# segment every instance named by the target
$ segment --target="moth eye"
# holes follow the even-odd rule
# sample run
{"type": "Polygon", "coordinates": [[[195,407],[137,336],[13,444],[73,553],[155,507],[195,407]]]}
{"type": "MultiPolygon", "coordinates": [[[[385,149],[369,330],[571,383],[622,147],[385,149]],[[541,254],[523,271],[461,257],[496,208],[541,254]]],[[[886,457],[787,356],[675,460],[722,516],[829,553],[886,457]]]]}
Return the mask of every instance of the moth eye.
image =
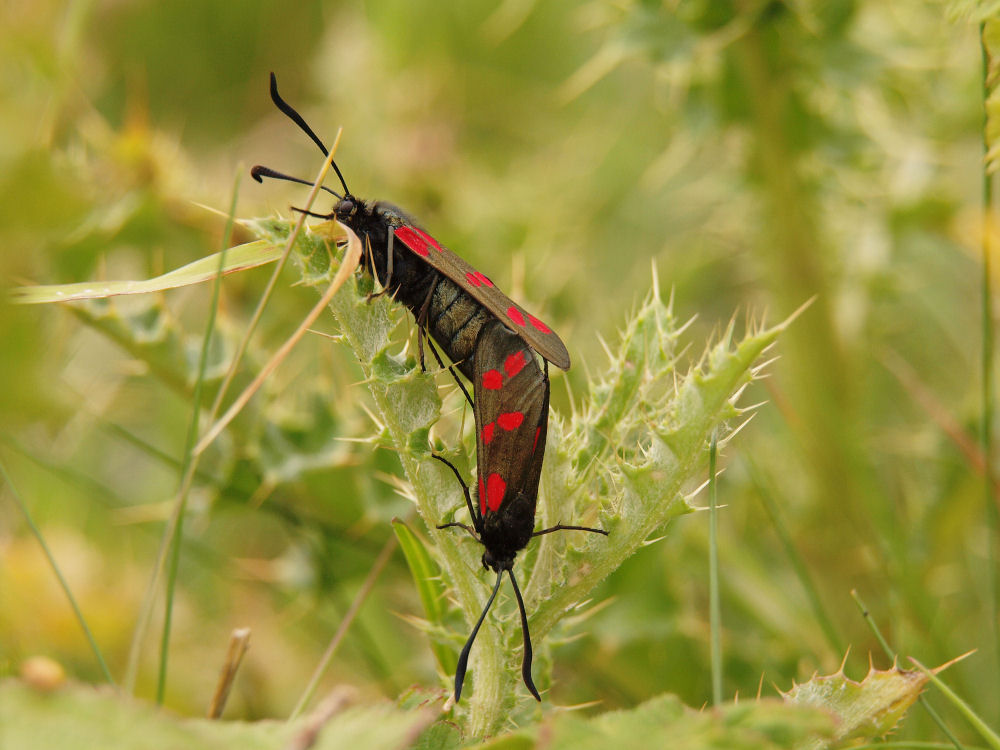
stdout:
{"type": "Polygon", "coordinates": [[[356,204],[349,198],[345,198],[338,203],[335,209],[335,212],[338,217],[349,217],[356,211],[356,204]]]}

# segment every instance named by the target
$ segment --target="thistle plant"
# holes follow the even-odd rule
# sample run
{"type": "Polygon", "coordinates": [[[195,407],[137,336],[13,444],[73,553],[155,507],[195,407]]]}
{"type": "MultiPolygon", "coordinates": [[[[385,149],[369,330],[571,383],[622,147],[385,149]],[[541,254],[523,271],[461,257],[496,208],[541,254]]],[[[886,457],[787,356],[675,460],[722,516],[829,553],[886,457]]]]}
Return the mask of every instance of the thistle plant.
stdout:
{"type": "MultiPolygon", "coordinates": [[[[613,346],[606,346],[609,363],[564,416],[551,414],[536,522],[540,528],[568,522],[604,527],[609,538],[571,532],[544,536],[528,545],[517,562],[536,652],[534,679],[543,690],[550,685],[546,643],[581,620],[594,587],[641,546],[662,535],[671,518],[695,510],[692,499],[708,468],[709,445],[729,441],[754,408],[737,405],[744,388],[765,365],[755,363],[788,323],[754,330],[737,341],[731,324],[692,368],[681,371],[683,329],[654,283],[648,296],[628,316],[613,346]]],[[[370,300],[373,280],[339,267],[336,230],[321,224],[299,236],[295,246],[302,282],[322,289],[340,329],[339,339],[360,363],[373,400],[372,425],[360,428],[363,439],[398,456],[404,475],[399,482],[427,528],[424,534],[397,520],[393,525],[424,608],[424,620],[410,619],[426,633],[443,682],[435,697],[448,695],[459,649],[489,592],[478,561],[482,549],[465,535],[438,530],[439,523],[465,519],[465,501],[453,474],[431,455],[443,452],[460,467],[469,464],[465,438],[450,429],[436,435],[433,429],[443,410],[435,373],[424,373],[394,332],[405,312],[383,295],[370,300]],[[351,281],[338,291],[329,283],[335,269],[351,281]]],[[[714,712],[688,710],[670,696],[657,696],[632,709],[593,716],[547,712],[543,723],[519,683],[521,636],[517,612],[509,603],[490,612],[472,654],[470,688],[461,706],[445,705],[463,726],[463,745],[516,728],[505,736],[554,748],[578,748],[583,740],[675,745],[678,737],[699,737],[697,746],[729,747],[745,745],[801,749],[884,736],[892,730],[936,671],[872,670],[861,682],[853,682],[842,672],[814,677],[773,699],[717,705],[714,712]]],[[[22,301],[86,300],[74,313],[147,363],[164,382],[183,392],[191,381],[187,341],[174,318],[160,306],[128,317],[87,284],[21,289],[22,301]]],[[[311,393],[309,413],[318,421],[310,430],[310,454],[295,441],[285,442],[266,408],[254,415],[279,442],[258,452],[258,475],[265,486],[293,478],[307,466],[333,466],[348,460],[341,438],[358,439],[360,429],[337,415],[344,408],[329,404],[329,391],[311,393]]],[[[337,742],[362,727],[359,747],[396,747],[420,734],[423,747],[455,747],[457,726],[421,697],[403,696],[397,705],[381,703],[342,714],[327,731],[337,742]]],[[[232,270],[276,258],[293,230],[289,221],[266,219],[242,223],[259,239],[233,249],[232,270]]],[[[146,282],[104,282],[108,294],[206,280],[220,265],[215,255],[146,282]]],[[[315,734],[314,717],[297,717],[283,725],[288,738],[315,734]]],[[[16,709],[8,715],[22,717],[17,731],[32,737],[37,724],[30,710],[16,709]]],[[[227,360],[224,335],[216,348],[217,376],[227,360]]],[[[98,719],[86,732],[92,740],[110,724],[98,719]]],[[[99,710],[109,716],[122,709],[111,697],[99,710]]],[[[10,704],[26,699],[16,686],[5,696],[10,704]]],[[[91,701],[86,691],[69,696],[68,701],[91,701]]],[[[992,732],[981,730],[991,746],[1000,746],[992,732]]],[[[247,744],[227,734],[231,746],[247,744]]],[[[232,438],[245,436],[236,423],[232,438]]],[[[308,701],[314,681],[299,703],[308,701]]],[[[213,473],[198,475],[213,484],[213,473]]],[[[326,717],[327,701],[316,712],[326,717]]]]}
{"type": "MultiPolygon", "coordinates": [[[[746,384],[756,375],[754,364],[786,324],[755,331],[736,342],[732,324],[689,372],[678,372],[678,342],[683,329],[655,284],[646,298],[629,317],[616,345],[608,350],[609,366],[565,419],[552,413],[537,516],[540,528],[566,522],[602,526],[611,536],[565,533],[543,536],[529,545],[518,562],[532,637],[538,643],[586,600],[593,588],[675,517],[695,510],[685,492],[706,471],[708,439],[718,429],[722,443],[749,414],[735,403],[746,384]]],[[[396,451],[431,546],[400,524],[396,526],[427,610],[424,624],[443,674],[450,678],[455,650],[468,632],[449,632],[447,609],[433,604],[447,595],[470,624],[476,621],[489,591],[479,576],[481,549],[470,538],[436,526],[465,512],[462,491],[449,470],[433,459],[429,431],[439,416],[441,402],[433,373],[423,372],[413,357],[398,353],[401,344],[391,336],[404,311],[383,296],[369,300],[372,281],[359,275],[333,298],[330,308],[340,328],[340,337],[361,363],[375,406],[373,443],[396,451]]],[[[471,661],[473,687],[463,705],[470,734],[481,737],[497,733],[519,700],[520,631],[515,612],[491,615],[481,630],[471,661]]],[[[331,277],[332,247],[321,227],[300,237],[297,248],[304,284],[326,287],[331,277]]],[[[281,221],[265,220],[247,225],[264,240],[279,244],[286,240],[291,227],[281,221]]],[[[548,686],[548,675],[536,675],[540,686],[548,686]]]]}

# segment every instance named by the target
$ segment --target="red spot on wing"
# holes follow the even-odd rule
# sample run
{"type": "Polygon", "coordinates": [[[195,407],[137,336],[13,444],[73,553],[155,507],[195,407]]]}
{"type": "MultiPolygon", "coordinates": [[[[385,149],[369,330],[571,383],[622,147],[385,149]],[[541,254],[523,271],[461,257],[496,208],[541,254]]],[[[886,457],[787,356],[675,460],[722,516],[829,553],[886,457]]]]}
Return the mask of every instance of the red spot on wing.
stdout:
{"type": "Polygon", "coordinates": [[[489,474],[486,484],[487,488],[486,496],[489,509],[494,512],[498,510],[502,504],[506,488],[506,484],[502,477],[497,473],[489,474]]]}
{"type": "Polygon", "coordinates": [[[482,381],[483,387],[488,390],[498,390],[502,387],[503,377],[501,373],[498,370],[492,369],[483,374],[482,381]]]}
{"type": "Polygon", "coordinates": [[[480,508],[481,514],[485,514],[486,508],[486,490],[484,485],[484,481],[481,475],[478,480],[480,508]]]}
{"type": "Polygon", "coordinates": [[[506,312],[508,316],[513,322],[519,326],[525,326],[525,320],[523,315],[520,310],[513,306],[509,306],[506,312]]]}
{"type": "Polygon", "coordinates": [[[495,423],[491,422],[483,427],[481,434],[481,437],[484,444],[487,445],[491,442],[494,436],[495,423]]]}
{"type": "Polygon", "coordinates": [[[503,413],[498,416],[496,422],[501,428],[507,431],[511,431],[519,427],[524,422],[524,414],[521,412],[509,412],[507,413],[503,413]]]}
{"type": "Polygon", "coordinates": [[[466,273],[466,278],[468,282],[471,286],[477,287],[482,285],[482,282],[479,277],[480,276],[479,272],[473,272],[471,271],[466,273]]]}
{"type": "Polygon", "coordinates": [[[546,334],[551,333],[551,329],[546,326],[543,322],[533,316],[529,314],[528,318],[532,326],[541,332],[546,334]]]}
{"type": "Polygon", "coordinates": [[[434,247],[438,251],[443,253],[443,249],[439,243],[430,235],[424,231],[419,229],[414,228],[425,241],[426,243],[434,247]]]}
{"type": "Polygon", "coordinates": [[[491,287],[495,286],[493,282],[484,274],[482,272],[476,271],[476,276],[484,286],[491,287]]]}
{"type": "Polygon", "coordinates": [[[524,351],[522,350],[506,357],[503,367],[508,377],[514,377],[526,365],[526,359],[524,351]]]}
{"type": "Polygon", "coordinates": [[[425,234],[420,232],[413,227],[408,226],[404,226],[394,229],[395,235],[403,241],[406,246],[414,252],[423,257],[427,257],[429,254],[428,244],[425,234]]]}
{"type": "Polygon", "coordinates": [[[537,449],[538,443],[542,428],[540,426],[536,429],[536,433],[532,449],[532,454],[537,449]]]}

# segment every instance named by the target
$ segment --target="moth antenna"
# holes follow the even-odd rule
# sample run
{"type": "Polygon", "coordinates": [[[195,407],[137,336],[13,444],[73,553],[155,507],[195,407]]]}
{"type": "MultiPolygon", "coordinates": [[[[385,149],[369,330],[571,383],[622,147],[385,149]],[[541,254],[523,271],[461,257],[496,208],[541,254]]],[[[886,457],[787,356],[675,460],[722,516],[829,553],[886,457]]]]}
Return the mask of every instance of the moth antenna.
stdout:
{"type": "MultiPolygon", "coordinates": [[[[499,570],[493,591],[464,647],[461,652],[456,669],[455,682],[455,702],[459,702],[471,648],[481,626],[498,593],[502,578],[503,571],[499,570]]],[[[518,598],[520,603],[520,594],[518,598]]]]}
{"type": "Polygon", "coordinates": [[[294,206],[290,206],[291,210],[301,214],[315,218],[324,219],[330,219],[332,214],[322,214],[310,211],[300,208],[294,206]]]}
{"type": "MultiPolygon", "coordinates": [[[[262,165],[257,165],[252,168],[250,173],[252,178],[259,183],[263,183],[263,178],[271,178],[295,183],[305,185],[312,186],[313,182],[282,173],[262,165]]],[[[321,185],[320,188],[339,199],[344,199],[341,195],[326,186],[321,185]]]]}
{"type": "Polygon", "coordinates": [[[303,117],[289,104],[281,97],[278,91],[275,74],[271,71],[270,76],[270,95],[273,103],[307,135],[319,148],[325,156],[329,155],[328,149],[322,141],[305,121],[303,117]]]}
{"type": "MultiPolygon", "coordinates": [[[[270,72],[270,96],[275,105],[305,133],[320,149],[325,156],[329,156],[329,152],[322,141],[294,108],[282,99],[278,92],[275,73],[270,72]]],[[[344,188],[345,195],[350,195],[350,191],[336,162],[332,161],[331,163],[344,188]]]]}
{"type": "Polygon", "coordinates": [[[541,702],[540,696],[532,680],[531,669],[533,655],[526,613],[522,596],[512,571],[508,567],[507,571],[513,587],[519,608],[524,642],[522,666],[522,677],[526,686],[536,700],[541,702]]]}

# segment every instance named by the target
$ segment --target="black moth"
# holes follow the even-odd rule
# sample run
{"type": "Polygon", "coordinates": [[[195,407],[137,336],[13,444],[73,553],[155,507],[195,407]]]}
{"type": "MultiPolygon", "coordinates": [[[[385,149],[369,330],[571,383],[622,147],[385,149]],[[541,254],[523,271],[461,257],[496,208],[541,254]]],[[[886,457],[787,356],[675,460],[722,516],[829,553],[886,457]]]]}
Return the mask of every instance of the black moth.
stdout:
{"type": "Polygon", "coordinates": [[[540,368],[532,351],[519,336],[496,319],[483,325],[475,346],[473,379],[477,448],[478,506],[473,503],[469,489],[456,469],[441,457],[435,456],[450,467],[462,485],[473,526],[452,522],[438,527],[462,527],[485,547],[481,563],[498,574],[493,591],[460,655],[455,676],[455,699],[459,701],[471,649],[480,628],[498,593],[504,571],[509,575],[519,608],[523,635],[522,677],[526,686],[537,701],[541,699],[531,677],[532,650],[525,606],[512,570],[515,556],[534,537],[560,530],[581,530],[608,535],[601,529],[578,526],[560,525],[534,532],[534,519],[546,439],[550,388],[547,370],[540,368]]]}
{"type": "MultiPolygon", "coordinates": [[[[439,345],[452,363],[471,381],[473,355],[480,330],[488,320],[498,319],[521,336],[527,344],[547,360],[564,370],[570,367],[570,357],[561,339],[545,324],[506,297],[488,277],[442,246],[401,209],[385,201],[364,201],[351,194],[339,168],[334,161],[333,166],[344,190],[343,196],[323,187],[339,199],[331,214],[314,216],[326,219],[336,219],[352,229],[365,246],[361,266],[380,283],[385,292],[407,307],[415,317],[418,328],[418,348],[422,367],[424,339],[428,336],[439,345]]],[[[303,130],[326,156],[328,149],[299,114],[278,95],[276,79],[272,72],[270,79],[270,95],[276,106],[303,130]]],[[[305,184],[312,183],[257,165],[250,171],[254,179],[260,182],[264,176],[305,184]]],[[[471,397],[456,375],[456,381],[471,404],[471,397]]],[[[440,365],[445,367],[436,350],[430,346],[440,365]]]]}
{"type": "MultiPolygon", "coordinates": [[[[496,596],[505,570],[510,577],[519,607],[524,640],[522,677],[533,697],[541,699],[531,677],[532,648],[523,600],[512,572],[514,557],[533,537],[559,530],[583,530],[608,535],[602,529],[560,525],[534,533],[534,517],[547,429],[549,394],[547,361],[568,370],[571,360],[563,342],[549,327],[501,293],[490,279],[441,245],[401,209],[384,201],[363,201],[352,195],[336,162],[332,165],[344,190],[343,195],[323,187],[339,200],[330,214],[309,214],[324,219],[336,219],[352,229],[364,244],[362,265],[394,299],[405,305],[416,318],[421,367],[425,339],[436,341],[452,363],[449,369],[475,411],[477,437],[478,513],[468,487],[455,467],[438,455],[461,482],[473,524],[447,523],[438,528],[462,527],[484,545],[483,566],[498,572],[495,587],[460,656],[455,678],[455,698],[459,700],[472,644],[496,596]],[[455,372],[455,367],[473,383],[475,401],[455,372]],[[537,352],[546,363],[544,372],[532,352],[537,352]]],[[[294,108],[280,97],[273,72],[270,78],[270,94],[275,105],[305,132],[326,156],[328,149],[294,108]]],[[[255,181],[268,177],[304,184],[312,183],[259,165],[250,170],[255,181]]],[[[430,340],[426,341],[441,367],[445,366],[430,340]]]]}

